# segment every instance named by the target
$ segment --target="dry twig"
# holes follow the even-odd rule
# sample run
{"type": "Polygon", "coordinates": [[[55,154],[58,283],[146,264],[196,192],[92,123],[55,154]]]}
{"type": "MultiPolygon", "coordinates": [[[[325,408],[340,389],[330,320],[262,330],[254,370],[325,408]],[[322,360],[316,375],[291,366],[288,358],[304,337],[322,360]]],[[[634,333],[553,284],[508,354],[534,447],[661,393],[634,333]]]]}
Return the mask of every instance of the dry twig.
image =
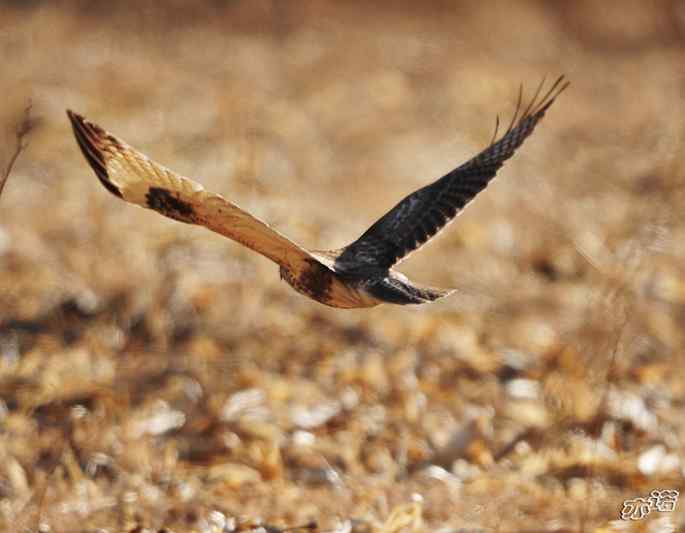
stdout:
{"type": "Polygon", "coordinates": [[[0,179],[0,196],[2,194],[4,187],[21,152],[25,150],[28,146],[28,135],[34,126],[34,122],[31,118],[32,101],[31,103],[30,99],[24,111],[24,117],[18,124],[16,128],[16,144],[15,149],[11,157],[4,173],[0,179]]]}

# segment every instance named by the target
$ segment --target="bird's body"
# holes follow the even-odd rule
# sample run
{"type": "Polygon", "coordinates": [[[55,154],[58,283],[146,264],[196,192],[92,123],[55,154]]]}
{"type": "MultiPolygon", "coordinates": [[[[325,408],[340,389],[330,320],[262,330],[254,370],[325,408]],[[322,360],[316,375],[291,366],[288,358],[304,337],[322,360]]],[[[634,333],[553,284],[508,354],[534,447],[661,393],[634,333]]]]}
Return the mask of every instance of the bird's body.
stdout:
{"type": "Polygon", "coordinates": [[[369,228],[360,238],[344,248],[326,251],[306,250],[221,196],[207,191],[199,184],[156,163],[121,140],[75,113],[68,111],[76,138],[83,154],[106,189],[126,201],[149,208],[178,221],[204,226],[255,250],[279,265],[281,277],[297,291],[323,304],[340,308],[372,307],[381,303],[408,304],[428,303],[448,295],[453,291],[416,285],[391,268],[423,245],[451,222],[467,203],[486,187],[501,166],[527,138],[554,100],[567,87],[561,77],[537,104],[542,83],[527,109],[518,118],[521,102],[520,92],[516,113],[506,133],[496,142],[497,129],[489,147],[472,159],[436,181],[410,194],[369,228]]]}
{"type": "Polygon", "coordinates": [[[364,290],[363,280],[347,279],[339,274],[330,266],[325,265],[328,261],[318,259],[314,253],[315,259],[306,262],[303,268],[297,272],[282,266],[280,268],[280,276],[298,292],[326,305],[342,308],[354,308],[371,307],[381,303],[364,290]]]}
{"type": "Polygon", "coordinates": [[[411,282],[401,273],[391,270],[382,270],[352,273],[336,267],[335,256],[339,257],[343,250],[311,252],[315,259],[296,274],[287,268],[280,267],[281,278],[288,282],[296,291],[329,306],[343,308],[357,308],[372,307],[382,303],[411,304],[429,303],[454,291],[419,286],[411,282]]]}

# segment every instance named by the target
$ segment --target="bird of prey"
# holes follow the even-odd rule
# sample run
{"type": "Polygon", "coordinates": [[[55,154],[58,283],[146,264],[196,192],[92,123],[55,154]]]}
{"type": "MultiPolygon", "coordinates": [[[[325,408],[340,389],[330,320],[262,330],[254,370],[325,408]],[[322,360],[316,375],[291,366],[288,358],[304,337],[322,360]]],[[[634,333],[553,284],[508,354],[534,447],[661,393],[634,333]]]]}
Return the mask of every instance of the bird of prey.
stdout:
{"type": "Polygon", "coordinates": [[[158,164],[123,141],[75,112],[67,111],[78,145],[103,186],[111,193],[128,202],[152,209],[177,221],[203,226],[238,242],[265,256],[280,266],[280,276],[299,292],[325,305],[340,308],[372,307],[382,303],[405,304],[423,304],[445,297],[454,291],[417,285],[392,268],[447,226],[478,193],[486,187],[499,169],[532,132],[547,110],[568,84],[561,75],[540,99],[544,79],[526,109],[522,111],[522,93],[520,89],[515,113],[507,130],[498,138],[499,116],[490,145],[476,156],[439,179],[410,194],[377,221],[356,240],[344,248],[333,250],[309,250],[299,245],[220,195],[205,190],[201,185],[158,164]]]}

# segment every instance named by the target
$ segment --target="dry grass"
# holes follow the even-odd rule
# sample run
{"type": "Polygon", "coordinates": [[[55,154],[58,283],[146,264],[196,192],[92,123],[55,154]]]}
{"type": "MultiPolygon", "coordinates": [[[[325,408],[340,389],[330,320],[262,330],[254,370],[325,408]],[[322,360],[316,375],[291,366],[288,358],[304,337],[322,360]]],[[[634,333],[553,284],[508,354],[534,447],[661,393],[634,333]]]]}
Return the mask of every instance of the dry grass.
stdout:
{"type": "Polygon", "coordinates": [[[0,177],[0,196],[1,196],[5,186],[20,155],[28,146],[28,136],[34,125],[31,118],[31,111],[32,105],[30,101],[24,111],[24,115],[16,126],[15,133],[16,144],[14,150],[10,156],[4,172],[0,177]]]}
{"type": "MultiPolygon", "coordinates": [[[[42,125],[32,132],[31,149],[18,160],[0,206],[0,528],[9,531],[230,531],[260,520],[276,529],[315,522],[320,529],[342,531],[616,531],[623,500],[647,495],[652,488],[683,488],[685,425],[685,160],[682,155],[685,114],[685,13],[678,2],[466,3],[207,2],[201,6],[178,1],[129,7],[91,3],[5,3],[0,12],[4,73],[0,123],[8,126],[0,162],[11,159],[16,122],[29,96],[42,125]],[[416,281],[461,289],[444,303],[418,308],[384,306],[368,311],[335,311],[302,298],[279,280],[275,265],[229,241],[127,205],[104,192],[79,154],[64,114],[65,107],[84,113],[152,156],[258,213],[298,241],[313,247],[336,247],[351,240],[403,195],[445,172],[488,142],[496,115],[513,111],[519,81],[532,91],[542,76],[562,73],[573,81],[530,140],[456,224],[401,268],[416,281]]],[[[683,501],[675,513],[652,513],[634,530],[684,529],[683,501]]]]}

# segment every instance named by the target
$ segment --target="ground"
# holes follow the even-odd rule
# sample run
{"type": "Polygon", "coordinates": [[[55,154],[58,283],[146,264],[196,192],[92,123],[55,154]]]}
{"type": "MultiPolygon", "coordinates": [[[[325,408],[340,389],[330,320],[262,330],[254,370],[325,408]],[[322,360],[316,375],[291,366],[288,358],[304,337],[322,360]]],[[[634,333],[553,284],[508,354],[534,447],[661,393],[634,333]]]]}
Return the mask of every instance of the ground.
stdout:
{"type": "Polygon", "coordinates": [[[5,2],[0,9],[0,47],[3,57],[0,164],[5,167],[15,148],[14,129],[31,98],[33,129],[0,197],[0,530],[72,532],[117,531],[229,531],[258,521],[277,528],[307,524],[329,531],[671,531],[685,528],[682,500],[673,512],[651,506],[643,520],[619,520],[624,501],[649,496],[651,490],[682,490],[685,459],[685,157],[685,11],[679,1],[573,2],[197,2],[5,2]],[[514,108],[520,83],[529,97],[541,79],[564,74],[572,82],[528,141],[456,223],[400,267],[417,282],[459,289],[452,297],[430,306],[332,310],[300,296],[279,279],[277,266],[231,241],[124,203],[102,188],[76,147],[64,110],[80,112],[154,158],[246,207],[300,243],[313,248],[337,248],[350,242],[403,196],[453,168],[489,143],[498,113],[505,125],[514,108]]]}

